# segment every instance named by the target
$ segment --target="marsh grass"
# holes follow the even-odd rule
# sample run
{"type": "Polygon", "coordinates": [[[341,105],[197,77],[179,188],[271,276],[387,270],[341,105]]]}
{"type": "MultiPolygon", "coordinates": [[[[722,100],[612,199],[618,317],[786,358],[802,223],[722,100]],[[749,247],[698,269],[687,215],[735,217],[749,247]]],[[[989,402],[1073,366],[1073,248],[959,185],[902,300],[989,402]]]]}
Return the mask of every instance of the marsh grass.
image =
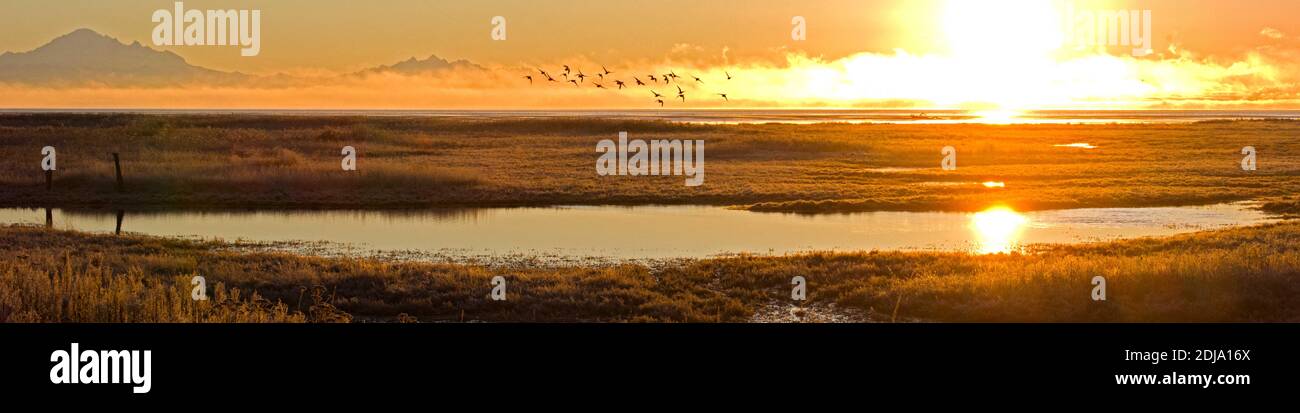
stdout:
{"type": "Polygon", "coordinates": [[[664,122],[587,119],[518,119],[476,120],[392,117],[0,114],[0,205],[29,207],[364,208],[586,204],[688,204],[739,205],[759,211],[834,212],[873,210],[981,210],[993,204],[1007,204],[1018,209],[1192,205],[1251,199],[1271,201],[1300,191],[1300,121],[1248,121],[1134,125],[959,125],[832,124],[690,125],[664,122]],[[703,139],[707,142],[705,186],[687,188],[679,177],[598,177],[594,173],[595,142],[615,137],[618,131],[628,131],[633,139],[703,139]],[[60,149],[55,191],[46,193],[38,165],[40,149],[49,144],[60,149]],[[110,153],[121,152],[128,191],[115,193],[110,153]],[[347,144],[359,149],[358,173],[341,172],[339,150],[347,144]],[[1243,172],[1239,167],[1243,145],[1259,148],[1259,171],[1243,172]],[[939,148],[950,145],[958,148],[958,170],[941,172],[939,148]],[[1096,149],[1056,147],[1075,142],[1090,142],[1096,149]],[[982,181],[1005,181],[1006,188],[983,188],[982,181]]]}
{"type": "Polygon", "coordinates": [[[286,305],[269,301],[254,292],[245,296],[239,288],[229,289],[219,283],[214,287],[208,301],[196,301],[191,298],[190,275],[162,276],[146,275],[138,267],[119,274],[96,263],[73,259],[68,255],[61,266],[49,261],[52,257],[19,256],[17,262],[10,261],[0,264],[0,322],[186,323],[190,322],[223,323],[276,322],[303,322],[308,319],[301,313],[291,313],[286,305]]]}
{"type": "Polygon", "coordinates": [[[1300,222],[1289,222],[1160,238],[1044,248],[1031,254],[992,255],[910,252],[817,253],[788,256],[745,256],[689,261],[654,268],[633,264],[589,267],[527,268],[504,272],[477,265],[385,262],[363,259],[307,257],[281,253],[233,252],[222,243],[172,240],[132,235],[112,236],[12,226],[0,230],[0,321],[190,322],[195,321],[289,321],[344,322],[356,319],[381,321],[666,322],[744,322],[772,303],[860,310],[872,321],[908,320],[966,322],[1300,322],[1300,222]],[[200,273],[218,290],[211,304],[190,301],[189,276],[200,273]],[[808,281],[808,302],[790,303],[790,279],[802,275],[808,281]],[[508,281],[508,301],[490,300],[491,277],[504,274],[508,281]],[[1091,301],[1092,276],[1107,278],[1107,301],[1091,301]]]}

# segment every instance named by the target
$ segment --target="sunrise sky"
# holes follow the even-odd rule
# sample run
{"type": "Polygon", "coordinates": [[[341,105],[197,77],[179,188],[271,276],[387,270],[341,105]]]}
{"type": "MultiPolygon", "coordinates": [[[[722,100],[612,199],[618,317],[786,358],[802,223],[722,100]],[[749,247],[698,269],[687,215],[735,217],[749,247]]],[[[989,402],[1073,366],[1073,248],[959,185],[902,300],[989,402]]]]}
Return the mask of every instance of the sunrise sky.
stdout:
{"type": "Polygon", "coordinates": [[[1050,0],[870,0],[780,1],[762,0],[448,1],[408,0],[365,2],[335,0],[258,2],[231,0],[188,0],[186,9],[262,9],[262,50],[257,57],[241,57],[236,48],[213,46],[153,46],[151,12],[172,7],[172,1],[56,1],[2,0],[0,11],[9,18],[0,28],[0,51],[26,52],[79,28],[88,28],[128,44],[135,42],[178,54],[195,66],[258,75],[249,81],[148,87],[107,84],[39,85],[0,82],[0,107],[271,108],[429,109],[448,108],[659,108],[649,90],[666,95],[664,108],[788,108],[793,107],[1034,109],[1039,108],[1300,108],[1300,10],[1300,2],[1285,0],[1054,1],[1050,0]],[[1152,55],[1135,58],[1125,46],[1076,49],[1064,43],[1066,5],[1078,10],[1151,10],[1153,30],[1152,55]],[[564,63],[593,76],[603,64],[615,73],[606,85],[673,71],[680,75],[687,102],[675,100],[676,84],[605,91],[592,86],[542,82],[532,85],[521,77],[542,68],[557,77],[564,63]],[[450,69],[436,73],[349,73],[433,55],[449,60],[465,59],[484,69],[450,69]],[[492,41],[490,18],[506,16],[508,40],[492,41]],[[791,40],[792,16],[807,18],[807,40],[791,40]]]}

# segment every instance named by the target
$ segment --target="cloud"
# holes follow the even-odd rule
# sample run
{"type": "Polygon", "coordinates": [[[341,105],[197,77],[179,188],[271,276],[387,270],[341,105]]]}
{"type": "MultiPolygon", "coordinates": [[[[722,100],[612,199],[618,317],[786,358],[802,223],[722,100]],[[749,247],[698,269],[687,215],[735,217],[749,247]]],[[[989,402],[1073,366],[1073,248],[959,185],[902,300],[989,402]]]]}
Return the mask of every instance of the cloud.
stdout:
{"type": "Polygon", "coordinates": [[[1270,27],[1265,27],[1260,31],[1260,35],[1272,39],[1281,39],[1286,36],[1284,33],[1277,29],[1270,27]]]}

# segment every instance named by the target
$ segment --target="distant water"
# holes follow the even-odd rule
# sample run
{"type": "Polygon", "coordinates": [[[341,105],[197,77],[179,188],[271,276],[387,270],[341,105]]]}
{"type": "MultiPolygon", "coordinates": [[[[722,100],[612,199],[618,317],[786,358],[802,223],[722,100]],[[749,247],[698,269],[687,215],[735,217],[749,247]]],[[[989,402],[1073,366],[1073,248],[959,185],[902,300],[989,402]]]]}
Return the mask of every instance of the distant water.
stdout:
{"type": "Polygon", "coordinates": [[[1300,119],[1300,110],[1230,111],[1208,110],[1052,110],[1027,111],[1010,115],[1002,114],[991,117],[982,112],[958,110],[871,110],[861,109],[828,110],[810,109],[787,110],[747,109],[679,110],[362,110],[215,110],[149,109],[129,110],[109,109],[0,109],[0,113],[129,113],[152,114],[207,114],[313,116],[381,116],[480,119],[594,118],[601,119],[658,120],[693,123],[720,124],[753,123],[789,123],[800,124],[830,122],[863,123],[1176,123],[1215,120],[1252,119],[1300,119]]]}
{"type": "MultiPolygon", "coordinates": [[[[979,253],[1009,252],[1034,243],[1081,243],[1148,236],[1159,236],[1265,222],[1268,216],[1244,203],[1204,206],[1149,208],[1091,208],[1020,213],[997,208],[977,213],[939,212],[883,212],[813,215],[750,212],[706,206],[580,206],[545,208],[495,208],[411,211],[358,211],[124,212],[120,230],[160,236],[253,241],[318,241],[352,245],[365,251],[405,251],[462,256],[504,256],[511,255],[651,259],[711,256],[732,253],[780,254],[813,251],[911,250],[964,251],[979,253]]],[[[114,212],[71,211],[51,210],[52,227],[94,232],[114,232],[119,224],[114,212]]],[[[46,213],[38,209],[0,208],[0,223],[43,224],[46,213]]]]}

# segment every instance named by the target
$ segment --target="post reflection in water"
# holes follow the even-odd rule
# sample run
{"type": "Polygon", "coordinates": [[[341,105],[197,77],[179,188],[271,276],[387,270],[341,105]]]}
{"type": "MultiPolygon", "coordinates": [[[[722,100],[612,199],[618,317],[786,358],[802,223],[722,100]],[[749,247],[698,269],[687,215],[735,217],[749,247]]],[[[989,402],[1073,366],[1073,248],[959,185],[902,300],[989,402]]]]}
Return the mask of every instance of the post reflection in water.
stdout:
{"type": "Polygon", "coordinates": [[[976,242],[976,251],[982,254],[1009,253],[1020,248],[1020,239],[1025,225],[1029,222],[1028,218],[1005,206],[995,206],[972,215],[970,227],[974,233],[976,242]]]}

